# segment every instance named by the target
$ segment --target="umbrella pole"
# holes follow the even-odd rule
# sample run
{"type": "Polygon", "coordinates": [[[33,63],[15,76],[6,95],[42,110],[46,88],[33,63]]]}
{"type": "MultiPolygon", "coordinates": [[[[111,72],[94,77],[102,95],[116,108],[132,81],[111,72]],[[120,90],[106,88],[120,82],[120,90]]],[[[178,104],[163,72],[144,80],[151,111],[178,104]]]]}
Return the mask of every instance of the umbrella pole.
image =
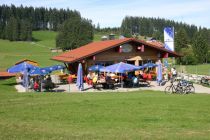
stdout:
{"type": "Polygon", "coordinates": [[[69,93],[70,91],[70,82],[69,84],[69,93]]]}
{"type": "Polygon", "coordinates": [[[121,74],[120,80],[121,82],[121,88],[123,88],[123,84],[122,77],[122,72],[121,74]]]}
{"type": "Polygon", "coordinates": [[[40,81],[41,89],[40,89],[42,93],[42,76],[40,76],[40,81]]]}
{"type": "Polygon", "coordinates": [[[26,74],[26,92],[28,92],[28,84],[29,86],[28,74],[26,74]]]}

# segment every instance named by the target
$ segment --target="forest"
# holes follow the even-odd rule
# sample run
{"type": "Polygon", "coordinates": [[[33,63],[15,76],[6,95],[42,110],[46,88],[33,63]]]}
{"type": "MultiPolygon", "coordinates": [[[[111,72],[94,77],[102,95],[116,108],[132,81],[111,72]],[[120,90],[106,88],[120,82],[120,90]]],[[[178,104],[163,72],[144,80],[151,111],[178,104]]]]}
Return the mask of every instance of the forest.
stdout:
{"type": "Polygon", "coordinates": [[[177,63],[182,64],[192,64],[205,63],[210,62],[210,29],[209,29],[202,27],[198,27],[194,25],[190,25],[185,23],[180,22],[176,22],[172,20],[169,20],[161,18],[157,18],[137,17],[128,16],[123,19],[120,30],[120,33],[126,37],[139,37],[137,36],[151,37],[163,42],[163,37],[164,39],[163,33],[164,27],[174,27],[175,31],[175,51],[183,55],[182,59],[177,60],[177,63]]]}
{"type": "Polygon", "coordinates": [[[42,7],[35,8],[33,7],[22,7],[24,6],[17,7],[13,5],[9,6],[5,5],[0,5],[0,38],[3,39],[7,39],[11,41],[28,41],[32,40],[32,31],[35,30],[51,30],[56,31],[58,30],[60,25],[66,20],[75,17],[81,17],[79,12],[68,9],[63,9],[49,8],[49,9],[42,7]]]}

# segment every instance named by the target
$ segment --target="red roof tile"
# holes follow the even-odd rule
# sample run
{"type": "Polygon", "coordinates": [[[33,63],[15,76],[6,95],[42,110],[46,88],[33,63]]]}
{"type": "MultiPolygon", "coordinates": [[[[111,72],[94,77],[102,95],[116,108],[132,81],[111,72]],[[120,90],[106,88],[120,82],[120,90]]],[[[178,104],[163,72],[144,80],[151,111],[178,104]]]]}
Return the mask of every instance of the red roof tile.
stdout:
{"type": "Polygon", "coordinates": [[[144,44],[152,48],[165,52],[167,52],[173,56],[178,57],[176,56],[180,56],[180,55],[174,52],[167,50],[164,48],[160,48],[159,46],[152,44],[145,42],[147,41],[138,40],[131,38],[126,38],[122,39],[110,40],[105,41],[93,42],[86,45],[80,47],[76,49],[63,53],[57,56],[52,57],[53,61],[54,60],[65,62],[74,62],[85,58],[96,54],[100,52],[102,52],[110,49],[123,44],[134,41],[135,42],[139,43],[144,44]]]}
{"type": "Polygon", "coordinates": [[[16,75],[14,74],[13,74],[6,72],[0,72],[0,77],[12,77],[16,75]]]}
{"type": "Polygon", "coordinates": [[[23,62],[28,61],[35,63],[39,63],[38,62],[31,60],[27,59],[23,59],[15,63],[15,65],[19,64],[23,62]]]}
{"type": "Polygon", "coordinates": [[[154,45],[159,47],[164,48],[164,44],[162,42],[158,41],[147,41],[147,43],[154,45]]]}

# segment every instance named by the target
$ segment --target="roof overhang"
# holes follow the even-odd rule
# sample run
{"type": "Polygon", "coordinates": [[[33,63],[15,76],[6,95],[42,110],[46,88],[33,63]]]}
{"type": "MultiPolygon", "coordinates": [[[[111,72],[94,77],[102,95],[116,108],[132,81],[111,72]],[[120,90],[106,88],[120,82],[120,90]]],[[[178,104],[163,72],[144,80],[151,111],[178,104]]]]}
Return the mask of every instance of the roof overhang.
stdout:
{"type": "MultiPolygon", "coordinates": [[[[63,56],[59,55],[52,58],[50,59],[57,61],[67,63],[73,63],[79,61],[80,61],[89,57],[93,56],[97,54],[108,50],[116,47],[126,43],[133,42],[141,44],[143,44],[157,50],[161,52],[164,52],[170,54],[167,56],[174,57],[181,57],[183,56],[177,53],[166,49],[161,47],[159,47],[142,40],[138,40],[133,38],[129,38],[119,43],[117,43],[111,46],[109,46],[105,48],[92,53],[90,53],[81,57],[75,56],[68,56],[75,59],[73,60],[69,60],[71,61],[64,60],[63,56]]],[[[82,47],[84,46],[80,47],[80,50],[82,47]]],[[[102,42],[104,42],[103,40],[102,42]]],[[[66,53],[68,53],[67,51],[66,53]]]]}

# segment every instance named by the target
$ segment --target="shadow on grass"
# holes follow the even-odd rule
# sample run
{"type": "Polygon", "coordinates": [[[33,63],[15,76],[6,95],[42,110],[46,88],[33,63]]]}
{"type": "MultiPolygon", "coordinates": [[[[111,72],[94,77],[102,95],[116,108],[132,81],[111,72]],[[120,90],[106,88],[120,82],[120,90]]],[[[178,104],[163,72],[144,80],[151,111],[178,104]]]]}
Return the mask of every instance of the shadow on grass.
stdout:
{"type": "Polygon", "coordinates": [[[35,39],[37,38],[32,37],[32,40],[30,41],[37,42],[42,41],[39,39],[35,39]]]}
{"type": "Polygon", "coordinates": [[[15,78],[13,76],[12,78],[4,79],[0,80],[0,84],[2,85],[9,86],[13,86],[17,84],[15,78]]]}
{"type": "Polygon", "coordinates": [[[1,85],[3,85],[10,86],[14,86],[18,84],[15,82],[12,83],[5,83],[1,85]]]}

